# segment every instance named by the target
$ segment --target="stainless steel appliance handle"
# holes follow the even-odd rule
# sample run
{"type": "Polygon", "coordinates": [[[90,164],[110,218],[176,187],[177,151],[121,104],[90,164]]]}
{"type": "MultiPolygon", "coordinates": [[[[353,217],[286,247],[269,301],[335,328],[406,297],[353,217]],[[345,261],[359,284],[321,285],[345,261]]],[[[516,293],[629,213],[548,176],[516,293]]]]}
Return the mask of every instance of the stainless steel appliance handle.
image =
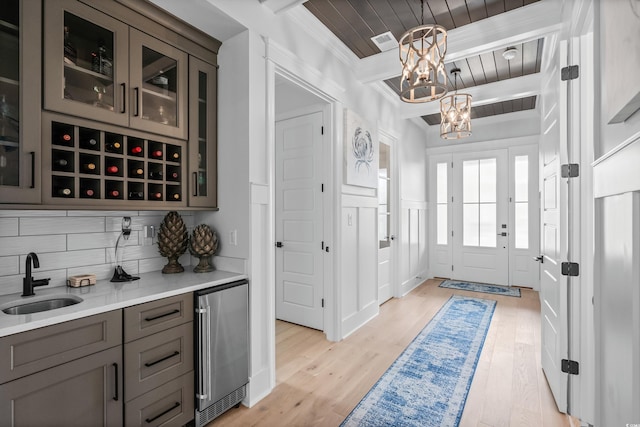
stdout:
{"type": "Polygon", "coordinates": [[[198,392],[196,396],[199,400],[206,400],[208,397],[204,388],[204,378],[206,374],[205,371],[204,361],[205,335],[205,318],[206,309],[198,308],[195,310],[198,315],[199,328],[198,350],[199,362],[200,373],[198,381],[198,392]]]}
{"type": "Polygon", "coordinates": [[[206,385],[207,395],[210,400],[213,396],[212,391],[212,380],[211,361],[212,357],[211,352],[211,333],[210,329],[211,325],[211,307],[207,304],[205,316],[206,318],[205,322],[206,326],[206,338],[207,344],[205,354],[207,370],[206,381],[206,385]]]}

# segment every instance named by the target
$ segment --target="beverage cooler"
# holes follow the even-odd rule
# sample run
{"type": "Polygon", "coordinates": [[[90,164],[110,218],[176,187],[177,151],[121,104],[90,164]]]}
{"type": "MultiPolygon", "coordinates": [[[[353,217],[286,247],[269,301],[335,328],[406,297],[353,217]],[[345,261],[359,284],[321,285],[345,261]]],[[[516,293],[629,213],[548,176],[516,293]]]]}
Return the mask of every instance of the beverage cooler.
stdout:
{"type": "Polygon", "coordinates": [[[240,403],[246,396],[246,387],[248,383],[249,357],[248,316],[248,280],[242,280],[194,292],[195,300],[194,305],[197,317],[195,324],[196,352],[196,405],[195,421],[196,427],[203,426],[230,408],[240,403]]]}

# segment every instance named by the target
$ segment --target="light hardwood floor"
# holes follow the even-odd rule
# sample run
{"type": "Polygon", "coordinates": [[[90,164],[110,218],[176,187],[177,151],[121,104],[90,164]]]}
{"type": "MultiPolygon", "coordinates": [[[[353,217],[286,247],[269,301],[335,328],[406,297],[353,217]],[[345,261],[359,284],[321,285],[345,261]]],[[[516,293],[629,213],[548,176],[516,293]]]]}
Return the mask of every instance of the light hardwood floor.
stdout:
{"type": "Polygon", "coordinates": [[[440,280],[431,279],[426,281],[405,297],[388,301],[381,308],[379,315],[345,339],[336,343],[327,341],[322,332],[280,321],[276,323],[277,375],[277,386],[270,394],[252,408],[233,408],[211,423],[208,427],[227,426],[338,426],[410,342],[432,318],[453,293],[497,300],[497,305],[476,370],[461,421],[460,426],[488,427],[509,426],[559,427],[570,426],[570,418],[558,412],[541,368],[540,359],[540,306],[537,292],[524,289],[520,298],[453,290],[438,287],[440,280]]]}

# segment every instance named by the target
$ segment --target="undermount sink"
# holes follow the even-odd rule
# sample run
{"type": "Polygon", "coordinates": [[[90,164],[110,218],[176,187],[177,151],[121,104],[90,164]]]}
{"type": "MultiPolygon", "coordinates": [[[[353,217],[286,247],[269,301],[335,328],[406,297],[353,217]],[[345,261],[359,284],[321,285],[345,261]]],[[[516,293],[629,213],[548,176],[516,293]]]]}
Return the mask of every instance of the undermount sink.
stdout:
{"type": "Polygon", "coordinates": [[[37,298],[36,300],[22,301],[16,301],[2,305],[1,307],[3,313],[14,315],[22,315],[35,313],[52,310],[73,305],[83,301],[82,298],[72,295],[54,295],[50,296],[37,298]]]}

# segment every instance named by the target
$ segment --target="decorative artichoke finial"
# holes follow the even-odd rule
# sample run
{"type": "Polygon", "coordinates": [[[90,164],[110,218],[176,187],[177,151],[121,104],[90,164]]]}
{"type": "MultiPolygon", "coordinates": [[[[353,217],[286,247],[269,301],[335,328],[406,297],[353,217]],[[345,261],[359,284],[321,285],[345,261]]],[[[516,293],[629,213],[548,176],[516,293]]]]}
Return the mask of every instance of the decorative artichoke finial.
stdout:
{"type": "Polygon", "coordinates": [[[218,240],[216,235],[208,225],[204,224],[200,224],[193,229],[192,236],[190,240],[189,249],[190,253],[199,259],[199,264],[194,269],[195,273],[208,272],[216,269],[209,262],[209,257],[217,252],[218,240]]]}
{"type": "Polygon", "coordinates": [[[161,255],[168,258],[168,263],[162,268],[162,273],[179,273],[184,271],[184,267],[178,262],[178,258],[186,251],[188,244],[188,234],[186,226],[179,214],[175,211],[170,211],[164,218],[158,233],[158,247],[161,255]]]}

